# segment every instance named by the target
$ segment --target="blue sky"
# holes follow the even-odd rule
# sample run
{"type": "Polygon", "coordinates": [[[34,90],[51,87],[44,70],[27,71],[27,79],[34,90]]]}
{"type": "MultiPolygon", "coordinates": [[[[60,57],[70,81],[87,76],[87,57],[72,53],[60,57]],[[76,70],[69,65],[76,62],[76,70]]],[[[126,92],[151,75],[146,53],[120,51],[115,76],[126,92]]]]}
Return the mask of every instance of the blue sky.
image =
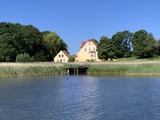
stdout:
{"type": "Polygon", "coordinates": [[[76,54],[80,50],[80,46],[82,41],[86,41],[93,38],[99,41],[101,36],[106,36],[111,37],[119,31],[129,30],[130,32],[134,32],[139,30],[144,29],[152,33],[156,39],[160,39],[160,17],[159,13],[160,11],[159,7],[160,3],[160,0],[1,0],[0,5],[0,22],[5,22],[20,23],[24,25],[33,25],[41,31],[50,30],[48,31],[56,32],[65,42],[68,46],[68,51],[69,49],[70,54],[76,54]]]}

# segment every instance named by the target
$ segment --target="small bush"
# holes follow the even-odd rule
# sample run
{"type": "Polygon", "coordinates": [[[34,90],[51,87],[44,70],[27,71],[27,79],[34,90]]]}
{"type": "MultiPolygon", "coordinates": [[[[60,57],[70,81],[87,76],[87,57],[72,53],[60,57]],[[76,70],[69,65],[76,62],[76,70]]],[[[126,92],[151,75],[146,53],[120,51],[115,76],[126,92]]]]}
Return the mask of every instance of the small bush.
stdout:
{"type": "Polygon", "coordinates": [[[21,54],[23,53],[19,54],[16,56],[16,62],[30,62],[30,55],[27,53],[21,54]]]}
{"type": "Polygon", "coordinates": [[[75,57],[70,57],[68,61],[69,62],[74,62],[75,61],[75,57]]]}

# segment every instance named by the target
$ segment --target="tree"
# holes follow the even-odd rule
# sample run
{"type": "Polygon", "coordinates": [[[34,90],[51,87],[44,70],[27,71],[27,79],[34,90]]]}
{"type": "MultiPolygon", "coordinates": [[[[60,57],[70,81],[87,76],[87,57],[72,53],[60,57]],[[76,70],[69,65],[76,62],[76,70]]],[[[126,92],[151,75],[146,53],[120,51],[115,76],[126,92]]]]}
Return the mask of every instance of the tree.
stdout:
{"type": "Polygon", "coordinates": [[[27,53],[31,56],[33,57],[34,56],[38,53],[40,52],[44,54],[42,55],[45,56],[45,55],[42,43],[43,37],[41,33],[40,33],[38,29],[31,25],[26,25],[28,26],[22,25],[17,23],[17,24],[8,23],[4,22],[1,22],[0,25],[0,52],[1,54],[0,61],[16,61],[16,56],[19,54],[23,53],[27,53]]]}
{"type": "Polygon", "coordinates": [[[42,32],[41,32],[43,36],[52,32],[48,31],[44,31],[42,32]]]}
{"type": "Polygon", "coordinates": [[[156,47],[155,50],[156,48],[155,53],[156,55],[160,55],[160,40],[157,40],[156,43],[156,47]]]}
{"type": "Polygon", "coordinates": [[[57,33],[53,32],[45,32],[45,34],[43,34],[43,44],[48,52],[49,56],[49,59],[52,60],[53,60],[53,58],[57,55],[60,50],[62,50],[69,51],[67,49],[67,45],[60,37],[57,33]]]}
{"type": "Polygon", "coordinates": [[[122,32],[123,36],[123,40],[122,44],[123,48],[123,54],[124,52],[123,57],[131,57],[132,53],[132,43],[133,37],[133,33],[132,33],[128,31],[124,31],[122,32]]]}
{"type": "Polygon", "coordinates": [[[153,56],[154,55],[155,47],[155,43],[156,41],[152,34],[147,32],[148,31],[142,30],[138,30],[140,31],[135,32],[133,40],[133,53],[134,55],[139,57],[142,58],[148,58],[153,56]]]}
{"type": "Polygon", "coordinates": [[[131,56],[131,48],[132,42],[131,44],[132,36],[133,36],[132,33],[131,33],[128,31],[124,31],[122,32],[118,32],[114,35],[112,36],[112,40],[115,47],[115,53],[117,58],[118,56],[118,58],[131,56]]]}
{"type": "MultiPolygon", "coordinates": [[[[11,45],[9,45],[5,43],[0,43],[0,61],[3,62],[7,62],[14,61],[15,53],[15,48],[11,45]]],[[[0,39],[1,39],[1,38],[0,37],[0,39]]]]}
{"type": "Polygon", "coordinates": [[[112,40],[107,37],[103,36],[102,36],[99,43],[97,50],[98,52],[98,57],[102,60],[108,60],[109,58],[113,59],[111,58],[115,58],[115,47],[112,40]]]}

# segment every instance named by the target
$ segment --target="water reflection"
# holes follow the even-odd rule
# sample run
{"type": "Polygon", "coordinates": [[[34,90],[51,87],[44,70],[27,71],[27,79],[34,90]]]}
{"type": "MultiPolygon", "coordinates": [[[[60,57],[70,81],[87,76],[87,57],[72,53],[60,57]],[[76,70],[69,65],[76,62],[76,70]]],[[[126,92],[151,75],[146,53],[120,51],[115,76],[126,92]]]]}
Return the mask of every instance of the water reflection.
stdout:
{"type": "Polygon", "coordinates": [[[127,77],[99,77],[87,76],[70,76],[67,80],[66,76],[48,77],[21,78],[7,79],[0,79],[0,120],[129,120],[160,120],[160,107],[159,103],[160,95],[160,79],[156,77],[149,78],[127,77]]]}
{"type": "Polygon", "coordinates": [[[100,103],[102,103],[101,100],[101,94],[100,87],[98,84],[97,79],[93,78],[95,77],[85,76],[81,76],[81,79],[78,78],[80,77],[74,76],[70,76],[70,77],[67,82],[69,83],[64,85],[66,86],[63,86],[63,89],[61,89],[59,98],[61,98],[61,100],[58,100],[63,102],[59,104],[61,108],[65,108],[61,110],[62,116],[64,116],[63,114],[68,115],[67,119],[68,117],[72,119],[73,117],[73,120],[76,116],[76,119],[81,120],[86,120],[96,118],[98,119],[98,117],[96,114],[96,112],[101,109],[99,109],[101,105],[100,103]],[[65,113],[66,112],[68,113],[65,113]]]}

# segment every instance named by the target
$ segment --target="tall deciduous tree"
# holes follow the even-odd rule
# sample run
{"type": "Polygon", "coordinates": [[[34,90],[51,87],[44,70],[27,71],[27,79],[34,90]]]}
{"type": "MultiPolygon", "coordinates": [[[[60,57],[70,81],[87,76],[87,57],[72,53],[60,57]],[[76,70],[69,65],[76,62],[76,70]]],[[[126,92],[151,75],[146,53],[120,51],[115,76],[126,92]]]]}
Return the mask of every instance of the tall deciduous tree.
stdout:
{"type": "Polygon", "coordinates": [[[53,32],[42,32],[44,33],[43,36],[43,43],[47,50],[48,51],[50,60],[54,60],[52,59],[57,55],[60,50],[64,50],[69,51],[67,49],[67,45],[60,37],[57,33],[53,32]]]}
{"type": "Polygon", "coordinates": [[[133,53],[134,55],[139,57],[142,58],[152,57],[154,55],[155,47],[155,43],[156,41],[152,34],[147,32],[148,31],[142,30],[138,30],[140,31],[135,32],[133,42],[133,53]]]}
{"type": "Polygon", "coordinates": [[[113,59],[111,58],[115,58],[115,47],[112,40],[107,37],[104,36],[102,37],[101,38],[97,49],[99,58],[102,60],[106,60],[110,58],[113,59]]]}
{"type": "Polygon", "coordinates": [[[123,57],[131,57],[132,53],[132,45],[133,37],[133,33],[132,33],[128,31],[124,31],[122,32],[123,36],[123,40],[122,44],[123,48],[123,53],[124,51],[123,57]]]}
{"type": "Polygon", "coordinates": [[[27,53],[31,56],[36,57],[36,54],[41,53],[39,52],[43,53],[43,56],[45,56],[43,52],[42,40],[43,38],[42,34],[40,33],[38,29],[30,25],[24,26],[26,25],[16,24],[9,23],[3,22],[1,22],[0,25],[0,52],[1,58],[0,56],[0,61],[15,61],[17,55],[23,53],[27,53]]]}
{"type": "Polygon", "coordinates": [[[131,56],[131,49],[132,41],[131,43],[133,34],[128,31],[124,31],[122,32],[118,32],[114,35],[112,36],[112,40],[114,44],[115,48],[115,51],[116,57],[120,58],[121,57],[127,57],[131,56]]]}
{"type": "Polygon", "coordinates": [[[156,48],[155,53],[156,55],[160,55],[160,40],[157,40],[156,43],[156,48]]]}

